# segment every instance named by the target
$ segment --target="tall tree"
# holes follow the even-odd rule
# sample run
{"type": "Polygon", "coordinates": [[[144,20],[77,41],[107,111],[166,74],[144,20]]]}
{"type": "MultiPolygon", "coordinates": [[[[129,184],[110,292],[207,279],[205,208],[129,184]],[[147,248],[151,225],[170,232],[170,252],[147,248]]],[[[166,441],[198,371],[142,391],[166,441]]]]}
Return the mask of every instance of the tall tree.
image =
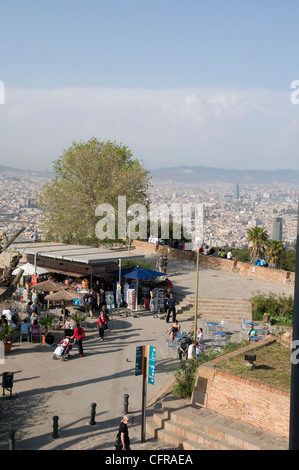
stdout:
{"type": "Polygon", "coordinates": [[[269,266],[275,268],[276,268],[280,267],[280,263],[283,255],[284,255],[285,249],[283,243],[280,241],[274,240],[270,240],[268,246],[266,253],[266,254],[269,258],[269,266]]]}
{"type": "Polygon", "coordinates": [[[247,233],[248,239],[248,246],[250,253],[250,258],[252,263],[258,258],[264,257],[266,250],[268,245],[269,237],[265,229],[261,227],[256,227],[248,229],[247,233]]]}
{"type": "Polygon", "coordinates": [[[100,244],[95,232],[96,225],[99,219],[95,213],[97,207],[101,204],[109,204],[115,209],[116,215],[116,239],[117,237],[117,218],[118,196],[126,196],[127,209],[130,204],[142,204],[146,205],[149,182],[148,172],[141,161],[134,159],[130,150],[126,147],[110,141],[101,142],[93,138],[84,143],[74,142],[54,163],[54,169],[56,176],[53,181],[43,187],[39,199],[39,204],[44,212],[44,226],[48,239],[62,239],[66,242],[92,244],[100,244]]]}

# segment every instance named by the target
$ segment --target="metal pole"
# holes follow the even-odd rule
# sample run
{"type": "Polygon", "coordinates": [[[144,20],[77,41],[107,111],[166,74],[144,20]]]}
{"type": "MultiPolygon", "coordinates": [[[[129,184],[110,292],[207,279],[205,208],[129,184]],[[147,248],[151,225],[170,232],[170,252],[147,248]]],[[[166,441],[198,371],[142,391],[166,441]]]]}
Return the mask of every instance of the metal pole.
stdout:
{"type": "Polygon", "coordinates": [[[299,199],[298,202],[298,210],[297,229],[296,252],[295,279],[294,300],[293,323],[293,333],[292,354],[291,377],[290,414],[289,444],[289,450],[299,450],[299,374],[299,361],[293,359],[296,355],[295,352],[299,343],[299,199]]]}
{"type": "Polygon", "coordinates": [[[142,398],[142,413],[141,434],[141,443],[145,442],[146,422],[146,400],[147,390],[146,381],[147,373],[146,375],[147,363],[147,358],[145,354],[143,361],[143,377],[142,398]]]}
{"type": "Polygon", "coordinates": [[[199,255],[200,257],[199,251],[199,247],[197,250],[197,261],[196,280],[196,288],[195,305],[194,324],[194,340],[196,340],[197,330],[197,321],[198,303],[198,292],[199,274],[199,255]]]}

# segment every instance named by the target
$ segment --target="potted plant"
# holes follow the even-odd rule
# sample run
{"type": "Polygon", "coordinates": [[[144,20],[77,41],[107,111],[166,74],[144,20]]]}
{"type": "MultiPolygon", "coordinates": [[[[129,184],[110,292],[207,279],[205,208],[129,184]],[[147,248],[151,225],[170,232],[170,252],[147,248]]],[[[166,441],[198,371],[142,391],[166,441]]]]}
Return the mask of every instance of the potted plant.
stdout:
{"type": "Polygon", "coordinates": [[[41,327],[42,327],[42,343],[44,344],[48,344],[50,345],[54,343],[54,335],[53,335],[49,332],[49,328],[53,325],[56,319],[56,316],[52,315],[42,317],[39,322],[41,327]]]}
{"type": "Polygon", "coordinates": [[[11,327],[5,323],[1,326],[0,338],[1,342],[2,340],[4,344],[4,350],[5,354],[7,354],[11,351],[12,339],[19,333],[16,329],[11,327]]]}

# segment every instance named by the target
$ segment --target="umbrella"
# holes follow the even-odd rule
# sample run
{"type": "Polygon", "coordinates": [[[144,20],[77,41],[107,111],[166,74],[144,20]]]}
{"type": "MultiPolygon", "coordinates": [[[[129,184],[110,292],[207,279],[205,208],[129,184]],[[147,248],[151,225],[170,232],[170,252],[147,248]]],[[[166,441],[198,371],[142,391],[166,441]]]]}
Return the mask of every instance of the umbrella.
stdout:
{"type": "MultiPolygon", "coordinates": [[[[47,281],[40,282],[36,284],[31,284],[31,288],[38,291],[45,292],[55,292],[62,291],[68,288],[68,287],[60,283],[54,282],[50,280],[45,280],[47,281]]],[[[48,302],[48,311],[49,309],[49,300],[48,302]]]]}
{"type": "Polygon", "coordinates": [[[23,276],[24,275],[29,275],[31,276],[36,274],[39,275],[43,274],[48,273],[48,270],[45,269],[37,266],[36,267],[33,265],[29,263],[27,263],[23,265],[16,268],[12,273],[13,275],[17,275],[21,269],[24,270],[23,276]],[[36,273],[35,271],[36,268],[36,273]]]}
{"type": "Polygon", "coordinates": [[[62,301],[69,302],[74,300],[80,298],[84,297],[85,293],[72,291],[66,290],[61,290],[63,291],[54,292],[56,293],[46,295],[45,298],[47,300],[58,301],[62,301]]]}
{"type": "Polygon", "coordinates": [[[56,292],[52,294],[49,294],[45,296],[45,300],[52,301],[63,301],[63,322],[64,324],[65,316],[65,304],[66,302],[70,302],[76,299],[84,297],[85,293],[66,290],[62,290],[56,292]]]}
{"type": "Polygon", "coordinates": [[[68,288],[68,286],[66,286],[63,284],[51,281],[52,280],[48,280],[34,284],[31,284],[31,287],[35,290],[37,290],[43,292],[53,292],[62,291],[68,288]]]}
{"type": "Polygon", "coordinates": [[[145,268],[144,268],[137,266],[136,267],[131,269],[129,272],[125,273],[123,277],[133,279],[137,280],[136,281],[136,309],[137,311],[138,295],[138,279],[147,279],[161,276],[165,276],[165,273],[162,273],[145,268]]]}

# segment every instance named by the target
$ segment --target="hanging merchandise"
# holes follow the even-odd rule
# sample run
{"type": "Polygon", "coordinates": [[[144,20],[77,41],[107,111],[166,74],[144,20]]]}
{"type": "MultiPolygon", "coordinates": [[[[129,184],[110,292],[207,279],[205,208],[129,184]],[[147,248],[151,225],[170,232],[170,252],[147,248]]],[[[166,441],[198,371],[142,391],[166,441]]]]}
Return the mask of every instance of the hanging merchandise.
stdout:
{"type": "Polygon", "coordinates": [[[134,306],[135,308],[136,298],[136,290],[134,289],[128,289],[127,294],[127,303],[128,309],[133,310],[134,306]]]}
{"type": "Polygon", "coordinates": [[[115,302],[114,298],[113,291],[108,291],[105,293],[105,297],[107,309],[109,313],[114,312],[115,310],[115,302]]]}
{"type": "Polygon", "coordinates": [[[127,296],[129,288],[129,283],[126,283],[124,286],[124,302],[127,303],[128,303],[127,298],[127,296]]]}

